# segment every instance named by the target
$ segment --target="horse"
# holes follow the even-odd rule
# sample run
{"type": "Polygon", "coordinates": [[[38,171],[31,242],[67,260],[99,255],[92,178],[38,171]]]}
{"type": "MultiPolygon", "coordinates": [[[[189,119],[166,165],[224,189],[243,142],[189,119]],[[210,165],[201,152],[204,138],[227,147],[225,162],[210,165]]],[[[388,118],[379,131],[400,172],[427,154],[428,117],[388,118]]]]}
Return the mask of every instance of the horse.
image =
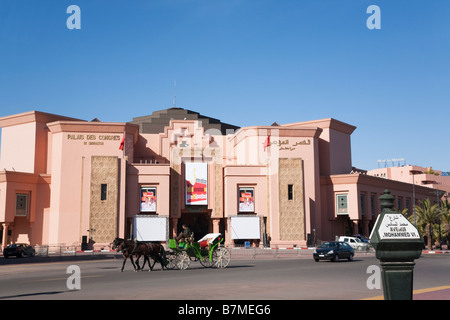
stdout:
{"type": "Polygon", "coordinates": [[[143,269],[147,260],[151,272],[153,269],[154,264],[158,261],[161,263],[162,269],[167,265],[167,261],[165,257],[165,251],[163,246],[159,244],[153,243],[137,242],[137,243],[133,240],[127,240],[120,238],[115,238],[112,244],[112,250],[116,249],[117,252],[121,251],[124,259],[121,271],[122,273],[127,259],[129,258],[134,268],[134,271],[138,271],[143,269]],[[139,265],[139,260],[141,256],[144,256],[144,263],[141,269],[139,265]],[[150,264],[149,256],[154,260],[153,266],[150,264]],[[136,257],[135,263],[133,260],[133,253],[136,257]]]}
{"type": "Polygon", "coordinates": [[[152,242],[139,242],[138,245],[139,249],[136,253],[136,263],[138,271],[144,268],[146,261],[151,269],[148,271],[152,271],[155,264],[158,262],[161,264],[161,270],[163,270],[167,265],[165,250],[161,244],[152,242]],[[141,269],[140,267],[138,261],[142,254],[144,257],[144,262],[141,269]],[[150,263],[149,257],[153,259],[153,264],[150,263]]]}
{"type": "Polygon", "coordinates": [[[133,260],[133,253],[135,245],[135,242],[132,240],[127,240],[120,238],[115,238],[113,242],[112,243],[112,249],[117,251],[117,252],[121,251],[124,259],[123,262],[122,269],[121,267],[121,272],[123,272],[124,267],[127,260],[129,258],[133,266],[135,271],[137,271],[138,270],[133,260]]]}

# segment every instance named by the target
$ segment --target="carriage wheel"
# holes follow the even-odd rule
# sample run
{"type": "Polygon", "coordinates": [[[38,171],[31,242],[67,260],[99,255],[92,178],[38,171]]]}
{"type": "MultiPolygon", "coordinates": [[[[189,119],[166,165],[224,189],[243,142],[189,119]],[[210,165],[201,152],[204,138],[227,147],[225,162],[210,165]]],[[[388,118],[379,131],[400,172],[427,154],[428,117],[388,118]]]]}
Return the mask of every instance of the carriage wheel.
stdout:
{"type": "Polygon", "coordinates": [[[218,247],[213,251],[212,256],[213,266],[217,268],[223,268],[227,267],[231,259],[231,254],[229,250],[227,248],[223,247],[218,247]]]}
{"type": "Polygon", "coordinates": [[[174,269],[176,267],[177,259],[176,254],[166,254],[167,265],[166,266],[167,269],[174,269]]]}
{"type": "Polygon", "coordinates": [[[202,256],[201,260],[200,258],[199,260],[202,266],[206,267],[208,268],[213,266],[214,262],[209,260],[209,255],[205,255],[207,256],[202,256]]]}
{"type": "Polygon", "coordinates": [[[180,270],[184,270],[188,268],[190,264],[190,258],[188,254],[184,251],[182,252],[177,254],[176,257],[176,267],[180,270]]]}

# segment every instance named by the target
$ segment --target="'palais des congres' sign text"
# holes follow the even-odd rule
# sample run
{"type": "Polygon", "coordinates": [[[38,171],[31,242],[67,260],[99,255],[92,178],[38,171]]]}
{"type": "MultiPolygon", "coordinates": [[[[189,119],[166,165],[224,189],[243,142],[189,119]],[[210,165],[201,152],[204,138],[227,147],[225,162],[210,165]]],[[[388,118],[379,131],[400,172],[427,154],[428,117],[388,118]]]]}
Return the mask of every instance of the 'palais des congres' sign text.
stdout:
{"type": "Polygon", "coordinates": [[[121,139],[121,135],[102,134],[98,135],[94,134],[68,134],[67,136],[67,140],[79,141],[84,141],[84,146],[85,145],[103,145],[105,141],[120,141],[121,139]],[[99,140],[101,141],[96,141],[99,140]]]}

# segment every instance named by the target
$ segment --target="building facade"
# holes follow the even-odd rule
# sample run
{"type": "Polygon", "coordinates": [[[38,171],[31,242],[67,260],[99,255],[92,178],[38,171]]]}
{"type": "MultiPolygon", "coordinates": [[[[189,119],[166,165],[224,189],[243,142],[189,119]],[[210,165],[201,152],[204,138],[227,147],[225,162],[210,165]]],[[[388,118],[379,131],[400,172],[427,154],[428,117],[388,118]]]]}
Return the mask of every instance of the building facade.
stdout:
{"type": "Polygon", "coordinates": [[[404,182],[411,184],[429,187],[431,190],[429,191],[431,199],[441,198],[444,199],[449,197],[450,193],[450,177],[449,172],[443,172],[439,170],[434,170],[430,167],[425,167],[410,165],[405,165],[401,166],[394,166],[383,168],[374,169],[367,172],[368,175],[404,182]]]}
{"type": "MultiPolygon", "coordinates": [[[[135,118],[130,122],[116,123],[88,121],[35,111],[0,118],[2,133],[0,167],[0,239],[3,246],[9,243],[56,244],[74,245],[86,242],[90,244],[109,244],[116,237],[163,242],[179,233],[183,224],[187,224],[198,239],[210,232],[221,232],[225,237],[227,245],[237,245],[248,241],[257,246],[265,245],[286,247],[311,245],[318,240],[333,240],[338,234],[369,234],[380,211],[378,199],[385,189],[390,189],[400,208],[412,208],[413,194],[412,184],[354,172],[351,160],[351,135],[356,127],[334,119],[329,119],[268,126],[236,127],[179,107],[154,112],[151,116],[135,118]]],[[[415,201],[429,197],[429,188],[415,185],[415,201]]]]}

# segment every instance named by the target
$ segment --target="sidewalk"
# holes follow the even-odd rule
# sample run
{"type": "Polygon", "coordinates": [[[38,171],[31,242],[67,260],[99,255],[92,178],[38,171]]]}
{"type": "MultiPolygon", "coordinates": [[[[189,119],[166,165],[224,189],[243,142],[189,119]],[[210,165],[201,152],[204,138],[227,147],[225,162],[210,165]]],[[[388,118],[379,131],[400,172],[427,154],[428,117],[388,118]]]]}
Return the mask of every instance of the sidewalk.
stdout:
{"type": "MultiPolygon", "coordinates": [[[[313,252],[315,248],[313,247],[306,248],[305,246],[301,248],[230,248],[231,254],[233,259],[271,259],[294,258],[312,258],[313,252]]],[[[375,251],[373,249],[366,251],[355,251],[355,257],[364,257],[375,256],[375,251]]],[[[422,253],[423,255],[428,254],[450,254],[450,250],[423,250],[422,253]]]]}
{"type": "MultiPolygon", "coordinates": [[[[438,287],[435,287],[423,289],[414,290],[413,293],[413,300],[450,300],[450,286],[442,286],[438,287]]],[[[373,297],[364,299],[362,300],[384,300],[384,296],[377,296],[373,297]]]]}
{"type": "MultiPolygon", "coordinates": [[[[276,259],[303,258],[307,259],[308,258],[312,259],[313,253],[315,248],[313,247],[306,248],[306,247],[300,248],[230,248],[232,259],[276,259]]],[[[375,256],[375,251],[355,251],[355,257],[362,256],[375,256]]]]}
{"type": "Polygon", "coordinates": [[[413,293],[413,300],[450,300],[450,286],[440,286],[442,287],[437,287],[424,289],[416,290],[413,293]]]}
{"type": "MultiPolygon", "coordinates": [[[[298,258],[311,257],[315,248],[313,247],[301,247],[279,248],[256,248],[252,247],[248,248],[240,247],[236,247],[232,248],[229,248],[233,257],[239,259],[256,259],[279,258],[298,258]]],[[[65,257],[78,256],[87,257],[85,256],[110,255],[121,255],[115,251],[109,248],[105,248],[90,250],[81,250],[78,248],[72,248],[66,247],[66,249],[48,250],[36,250],[36,256],[47,257],[55,257],[63,256],[65,257]]],[[[450,254],[450,250],[442,249],[427,250],[423,249],[422,254],[450,254]]],[[[374,256],[376,252],[372,249],[364,251],[355,250],[355,256],[374,256]]],[[[3,257],[3,253],[0,251],[0,257],[3,257]]]]}
{"type": "Polygon", "coordinates": [[[424,250],[423,249],[422,254],[441,254],[450,253],[450,250],[442,250],[436,249],[438,250],[424,250]]]}

